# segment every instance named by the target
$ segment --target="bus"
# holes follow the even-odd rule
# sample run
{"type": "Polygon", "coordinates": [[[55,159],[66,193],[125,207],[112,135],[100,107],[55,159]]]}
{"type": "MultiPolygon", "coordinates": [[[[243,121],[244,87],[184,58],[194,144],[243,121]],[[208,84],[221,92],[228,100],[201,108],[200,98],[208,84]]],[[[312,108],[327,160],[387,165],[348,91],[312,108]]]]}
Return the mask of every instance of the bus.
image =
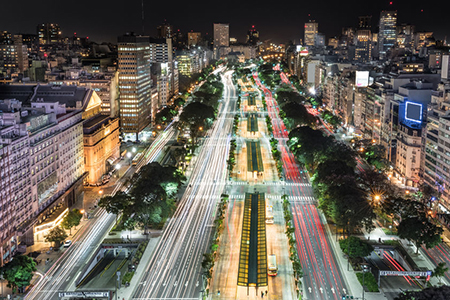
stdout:
{"type": "Polygon", "coordinates": [[[266,208],[266,216],[265,220],[266,224],[274,224],[274,219],[272,206],[271,205],[267,205],[266,208]]]}
{"type": "Polygon", "coordinates": [[[277,274],[278,269],[277,267],[276,256],[275,254],[272,254],[268,255],[268,275],[271,276],[276,276],[277,274]]]}
{"type": "Polygon", "coordinates": [[[141,153],[137,153],[133,159],[132,161],[132,165],[135,166],[139,163],[142,158],[142,153],[140,152],[141,153]]]}

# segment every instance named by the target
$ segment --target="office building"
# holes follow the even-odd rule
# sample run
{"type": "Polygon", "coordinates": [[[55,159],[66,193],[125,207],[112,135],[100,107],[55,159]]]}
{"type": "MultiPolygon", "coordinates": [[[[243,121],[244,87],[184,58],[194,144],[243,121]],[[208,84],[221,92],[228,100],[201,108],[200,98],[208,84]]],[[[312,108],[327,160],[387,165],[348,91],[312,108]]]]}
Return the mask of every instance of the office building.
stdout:
{"type": "Polygon", "coordinates": [[[250,45],[254,45],[254,46],[258,44],[260,39],[259,32],[255,28],[253,24],[252,27],[247,33],[246,39],[246,43],[250,45]]]}
{"type": "Polygon", "coordinates": [[[59,43],[63,40],[62,39],[61,33],[62,34],[60,26],[58,24],[50,23],[42,23],[44,24],[39,24],[37,27],[37,32],[39,41],[39,45],[47,45],[59,43]]]}
{"type": "Polygon", "coordinates": [[[158,26],[157,29],[157,33],[158,38],[169,39],[174,38],[175,34],[174,33],[173,26],[169,24],[166,22],[164,22],[164,23],[158,26]]]}
{"type": "Polygon", "coordinates": [[[17,216],[15,225],[18,243],[25,245],[31,245],[35,242],[43,242],[46,234],[61,222],[68,209],[83,198],[83,182],[86,176],[84,158],[83,133],[83,111],[89,111],[88,103],[95,97],[95,93],[84,88],[70,87],[23,85],[0,86],[0,99],[3,99],[3,104],[9,106],[1,116],[0,128],[3,132],[10,131],[9,147],[14,146],[14,140],[21,136],[25,136],[23,147],[27,147],[28,167],[21,167],[25,162],[15,166],[20,168],[21,176],[29,176],[22,181],[29,183],[24,186],[11,185],[10,191],[14,197],[22,197],[24,202],[17,207],[17,216]]]}
{"type": "Polygon", "coordinates": [[[201,33],[199,32],[188,32],[187,36],[188,38],[188,47],[191,47],[196,46],[200,43],[201,39],[201,33]]]}
{"type": "Polygon", "coordinates": [[[229,24],[219,23],[215,23],[213,24],[214,38],[214,48],[224,47],[228,47],[230,39],[229,34],[229,24]]]}
{"type": "Polygon", "coordinates": [[[0,34],[0,74],[2,73],[8,77],[17,73],[24,73],[28,68],[28,53],[27,46],[23,44],[22,37],[21,35],[13,35],[5,31],[0,34]]]}
{"type": "Polygon", "coordinates": [[[382,11],[380,15],[379,28],[378,40],[379,56],[380,59],[385,59],[388,51],[395,45],[397,37],[397,11],[382,11]]]}
{"type": "Polygon", "coordinates": [[[151,121],[151,88],[152,84],[151,80],[150,61],[150,49],[149,38],[145,36],[137,36],[133,34],[127,34],[118,37],[118,52],[119,90],[120,94],[119,99],[121,126],[122,133],[135,135],[134,140],[139,140],[139,134],[151,121]]]}
{"type": "Polygon", "coordinates": [[[314,21],[310,21],[310,22],[305,23],[304,37],[304,44],[307,46],[314,46],[315,44],[315,38],[317,33],[318,35],[318,23],[314,21]]]}

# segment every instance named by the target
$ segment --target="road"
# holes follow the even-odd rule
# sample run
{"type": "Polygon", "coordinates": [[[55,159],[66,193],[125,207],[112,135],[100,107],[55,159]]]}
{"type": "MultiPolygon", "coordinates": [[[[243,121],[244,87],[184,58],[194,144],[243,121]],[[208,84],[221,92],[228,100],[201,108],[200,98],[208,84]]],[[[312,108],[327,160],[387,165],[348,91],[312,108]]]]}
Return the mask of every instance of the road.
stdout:
{"type": "Polygon", "coordinates": [[[230,136],[233,119],[230,113],[235,110],[236,102],[236,91],[231,79],[231,72],[226,72],[222,77],[224,88],[223,100],[219,108],[218,117],[213,126],[208,132],[209,137],[205,138],[186,190],[174,215],[168,222],[158,245],[155,250],[146,270],[134,292],[133,299],[198,299],[202,286],[201,263],[204,255],[207,251],[218,201],[225,185],[226,175],[226,162],[228,158],[230,136]]]}
{"type": "MultiPolygon", "coordinates": [[[[105,209],[98,209],[94,216],[84,227],[77,236],[73,239],[73,243],[61,256],[45,274],[38,274],[42,277],[24,298],[28,300],[34,299],[39,300],[59,299],[58,292],[75,290],[75,280],[80,274],[82,269],[88,261],[109,231],[115,222],[115,215],[106,213],[105,209]]],[[[144,158],[136,167],[130,167],[122,178],[119,180],[111,194],[113,195],[122,188],[125,178],[138,171],[144,165],[156,159],[164,149],[168,141],[173,138],[175,134],[175,130],[172,126],[168,126],[165,131],[158,136],[149,148],[145,151],[144,158]]]]}
{"type": "Polygon", "coordinates": [[[302,265],[304,274],[303,283],[303,294],[305,299],[341,299],[348,291],[339,266],[336,261],[335,255],[331,249],[329,238],[324,231],[324,221],[318,211],[311,184],[309,179],[306,173],[300,173],[300,169],[297,165],[294,157],[287,147],[288,133],[282,121],[278,115],[278,105],[276,101],[272,96],[271,91],[262,85],[256,74],[254,74],[254,78],[257,84],[264,92],[267,105],[268,113],[272,121],[274,137],[279,140],[279,146],[282,156],[285,178],[285,192],[289,197],[293,214],[295,231],[295,235],[297,242],[297,248],[302,265]]]}

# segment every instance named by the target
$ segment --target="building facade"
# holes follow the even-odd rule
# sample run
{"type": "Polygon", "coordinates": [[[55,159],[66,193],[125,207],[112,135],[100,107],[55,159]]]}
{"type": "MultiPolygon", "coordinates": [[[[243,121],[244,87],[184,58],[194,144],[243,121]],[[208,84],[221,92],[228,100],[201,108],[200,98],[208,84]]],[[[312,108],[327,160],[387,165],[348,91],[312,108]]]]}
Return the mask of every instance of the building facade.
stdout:
{"type": "Polygon", "coordinates": [[[149,38],[144,36],[137,36],[130,34],[118,37],[119,90],[120,94],[119,98],[120,108],[121,127],[122,133],[135,135],[135,139],[139,140],[139,134],[151,121],[151,89],[150,50],[149,38]]]}
{"type": "Polygon", "coordinates": [[[382,11],[380,15],[379,28],[378,40],[379,54],[380,59],[386,59],[387,51],[391,49],[395,44],[397,40],[397,11],[382,11]]]}

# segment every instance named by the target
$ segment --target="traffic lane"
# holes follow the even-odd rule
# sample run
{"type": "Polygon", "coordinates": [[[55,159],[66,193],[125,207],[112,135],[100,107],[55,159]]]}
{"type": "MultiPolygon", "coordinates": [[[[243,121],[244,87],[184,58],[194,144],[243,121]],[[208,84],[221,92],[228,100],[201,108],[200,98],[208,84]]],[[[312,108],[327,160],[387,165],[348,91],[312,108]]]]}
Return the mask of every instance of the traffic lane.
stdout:
{"type": "MultiPolygon", "coordinates": [[[[231,130],[231,123],[232,122],[228,121],[228,124],[231,130]]],[[[223,127],[220,128],[223,129],[223,127]]],[[[213,135],[212,134],[212,136],[213,136],[213,135]]],[[[169,283],[170,285],[170,282],[169,283]]]]}

